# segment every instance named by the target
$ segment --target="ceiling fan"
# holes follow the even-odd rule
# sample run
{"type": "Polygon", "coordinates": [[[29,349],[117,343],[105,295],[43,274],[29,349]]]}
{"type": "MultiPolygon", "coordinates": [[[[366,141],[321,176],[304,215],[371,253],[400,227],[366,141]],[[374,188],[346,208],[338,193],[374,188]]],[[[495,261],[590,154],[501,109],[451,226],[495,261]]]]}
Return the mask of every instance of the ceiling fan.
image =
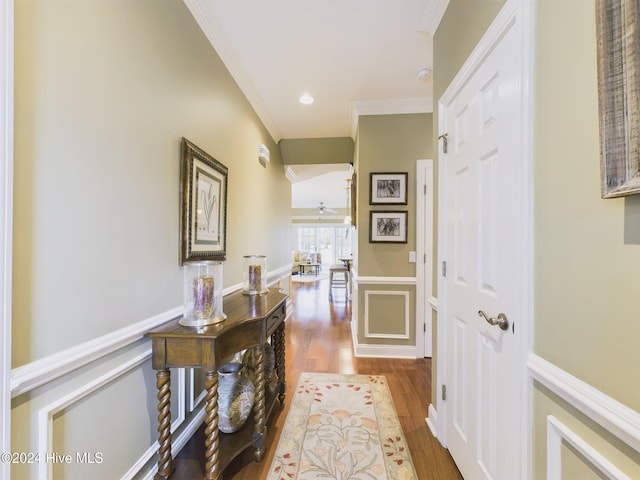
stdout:
{"type": "Polygon", "coordinates": [[[331,213],[339,213],[335,210],[331,209],[324,206],[324,202],[320,202],[318,209],[320,214],[322,214],[326,212],[331,213]]]}

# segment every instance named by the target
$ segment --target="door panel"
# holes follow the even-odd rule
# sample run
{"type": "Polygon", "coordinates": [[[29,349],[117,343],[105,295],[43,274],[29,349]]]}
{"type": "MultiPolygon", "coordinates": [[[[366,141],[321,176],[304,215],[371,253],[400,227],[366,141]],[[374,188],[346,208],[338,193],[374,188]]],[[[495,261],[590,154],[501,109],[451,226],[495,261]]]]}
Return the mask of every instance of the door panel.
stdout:
{"type": "Polygon", "coordinates": [[[447,372],[452,372],[447,389],[447,445],[464,477],[471,480],[482,479],[511,480],[519,477],[520,445],[519,440],[520,408],[518,371],[513,367],[518,361],[516,334],[513,329],[502,330],[478,315],[480,310],[493,320],[502,312],[513,321],[519,310],[518,279],[522,278],[518,236],[512,230],[520,211],[521,158],[518,154],[519,97],[517,87],[517,52],[514,29],[510,28],[444,110],[445,127],[451,147],[444,160],[445,246],[448,275],[444,281],[446,290],[444,316],[447,341],[447,372]]]}

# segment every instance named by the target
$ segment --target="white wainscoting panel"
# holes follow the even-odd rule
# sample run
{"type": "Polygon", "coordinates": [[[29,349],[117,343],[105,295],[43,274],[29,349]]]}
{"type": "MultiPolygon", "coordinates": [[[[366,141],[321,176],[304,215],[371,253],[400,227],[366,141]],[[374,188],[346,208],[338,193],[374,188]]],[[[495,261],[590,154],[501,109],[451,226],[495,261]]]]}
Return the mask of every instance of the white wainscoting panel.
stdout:
{"type": "Polygon", "coordinates": [[[370,338],[403,339],[410,339],[410,306],[409,302],[410,296],[410,291],[393,291],[371,290],[365,290],[364,295],[365,303],[364,310],[365,337],[370,338]],[[370,312],[369,303],[373,296],[398,296],[404,298],[404,331],[400,333],[391,333],[377,332],[373,331],[370,325],[370,312]]]}
{"type": "Polygon", "coordinates": [[[547,480],[562,480],[562,446],[564,441],[580,454],[585,461],[602,475],[607,478],[613,480],[631,480],[627,476],[580,437],[553,416],[549,415],[547,418],[547,480]]]}
{"type": "MultiPolygon", "coordinates": [[[[148,361],[151,355],[150,349],[125,362],[108,372],[61,397],[40,409],[38,413],[38,450],[42,456],[54,451],[53,442],[53,419],[55,415],[100,389],[137,367],[148,361]]],[[[185,418],[184,394],[178,393],[177,397],[178,403],[178,417],[173,421],[171,426],[173,431],[181,425],[185,418]]],[[[53,462],[40,461],[38,465],[40,479],[53,479],[53,462]]],[[[178,387],[177,392],[185,392],[185,378],[184,369],[178,369],[178,387]]],[[[157,449],[157,442],[149,449],[151,453],[146,462],[150,459],[157,449]]]]}

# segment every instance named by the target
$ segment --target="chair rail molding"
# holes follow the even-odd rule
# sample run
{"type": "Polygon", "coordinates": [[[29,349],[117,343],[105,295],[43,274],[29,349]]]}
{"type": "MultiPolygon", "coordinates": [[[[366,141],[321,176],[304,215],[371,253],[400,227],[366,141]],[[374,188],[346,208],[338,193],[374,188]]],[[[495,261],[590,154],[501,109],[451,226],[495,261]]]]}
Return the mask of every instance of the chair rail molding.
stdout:
{"type": "Polygon", "coordinates": [[[353,275],[353,280],[356,284],[361,285],[416,285],[417,282],[416,277],[390,277],[380,276],[361,276],[353,275]]]}
{"type": "MultiPolygon", "coordinates": [[[[115,352],[132,344],[142,339],[147,332],[181,315],[184,307],[179,306],[126,327],[69,348],[22,366],[16,368],[11,371],[10,388],[12,398],[26,393],[31,390],[87,365],[100,358],[115,352]]],[[[268,273],[269,284],[277,282],[289,273],[290,269],[286,266],[268,273]]],[[[243,283],[224,288],[223,295],[228,295],[243,288],[243,283]]]]}
{"type": "Polygon", "coordinates": [[[640,452],[640,413],[626,406],[597,389],[537,355],[530,354],[527,365],[531,377],[576,408],[621,440],[636,450],[640,452]]]}
{"type": "Polygon", "coordinates": [[[87,365],[98,359],[127,346],[143,338],[146,332],[167,322],[182,314],[183,306],[175,308],[110,333],[16,368],[11,371],[11,396],[16,397],[62,376],[72,371],[87,365]]]}

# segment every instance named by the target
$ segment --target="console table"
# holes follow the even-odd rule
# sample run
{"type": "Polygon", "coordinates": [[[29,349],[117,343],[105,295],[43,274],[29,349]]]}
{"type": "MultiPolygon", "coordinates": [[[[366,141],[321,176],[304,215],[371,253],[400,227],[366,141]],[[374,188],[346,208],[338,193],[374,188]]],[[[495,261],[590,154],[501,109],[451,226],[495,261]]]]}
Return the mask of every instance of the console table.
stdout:
{"type": "Polygon", "coordinates": [[[152,368],[156,370],[159,432],[158,467],[157,479],[168,479],[174,470],[171,449],[170,416],[170,367],[201,367],[205,373],[205,479],[210,480],[222,479],[222,472],[231,460],[247,448],[254,446],[256,461],[260,461],[265,453],[266,421],[276,403],[283,404],[285,393],[285,345],[284,332],[286,312],[286,295],[272,288],[268,293],[252,296],[235,293],[224,298],[223,309],[227,317],[223,322],[205,327],[188,327],[180,325],[176,319],[147,334],[152,339],[152,368]],[[217,370],[224,360],[239,351],[257,346],[258,369],[253,415],[239,431],[229,434],[218,432],[218,379],[217,370]],[[277,383],[268,385],[264,375],[264,344],[270,336],[275,355],[275,370],[277,374],[277,383]]]}
{"type": "Polygon", "coordinates": [[[301,275],[305,274],[305,271],[308,267],[313,274],[317,276],[319,273],[319,269],[320,271],[321,264],[317,263],[306,263],[308,264],[301,263],[303,264],[298,264],[298,265],[300,269],[300,273],[301,275]]]}

